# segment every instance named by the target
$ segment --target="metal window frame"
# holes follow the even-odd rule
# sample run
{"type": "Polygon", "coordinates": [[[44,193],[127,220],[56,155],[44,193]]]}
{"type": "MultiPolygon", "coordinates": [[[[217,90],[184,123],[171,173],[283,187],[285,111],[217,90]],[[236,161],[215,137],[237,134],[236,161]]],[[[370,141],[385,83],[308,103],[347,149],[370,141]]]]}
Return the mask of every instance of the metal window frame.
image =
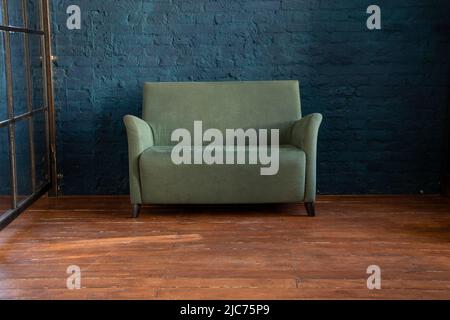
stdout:
{"type": "Polygon", "coordinates": [[[28,112],[27,112],[15,117],[1,121],[0,122],[0,128],[8,126],[11,123],[17,122],[25,118],[30,118],[35,114],[42,112],[45,112],[49,109],[46,107],[40,107],[28,112]]]}
{"type": "Polygon", "coordinates": [[[0,30],[4,31],[21,33],[30,34],[34,34],[43,35],[45,34],[44,31],[39,30],[35,30],[23,28],[19,27],[9,26],[0,25],[0,30]]]}
{"type": "Polygon", "coordinates": [[[48,109],[46,113],[47,118],[48,148],[49,159],[48,163],[49,167],[50,186],[49,196],[55,197],[58,196],[58,177],[57,164],[56,141],[56,117],[54,99],[53,74],[52,62],[53,64],[51,29],[50,11],[49,0],[42,0],[40,13],[41,21],[41,26],[44,32],[44,36],[42,40],[44,42],[43,49],[45,65],[44,70],[45,75],[44,79],[46,86],[46,91],[45,100],[48,109]]]}
{"type": "Polygon", "coordinates": [[[47,192],[53,196],[57,196],[56,140],[55,131],[55,114],[52,75],[51,34],[51,26],[49,4],[49,0],[39,0],[40,26],[42,30],[36,30],[28,29],[28,15],[27,0],[21,0],[21,11],[24,27],[9,26],[8,4],[7,0],[1,0],[1,7],[3,19],[0,23],[0,30],[3,35],[6,89],[7,93],[7,119],[0,122],[0,128],[7,127],[8,129],[11,195],[11,209],[0,214],[0,230],[4,228],[23,212],[26,208],[47,192]],[[19,115],[14,115],[14,103],[13,72],[11,62],[11,33],[24,34],[24,66],[27,97],[27,111],[19,115]],[[20,121],[28,121],[28,131],[32,193],[19,202],[18,196],[15,124],[20,121]],[[33,116],[43,112],[45,121],[46,155],[48,167],[48,179],[40,186],[36,185],[36,178],[33,116]],[[42,89],[45,106],[33,109],[32,93],[33,85],[31,74],[31,67],[29,41],[31,34],[39,35],[41,51],[43,58],[42,68],[43,76],[42,89]]]}

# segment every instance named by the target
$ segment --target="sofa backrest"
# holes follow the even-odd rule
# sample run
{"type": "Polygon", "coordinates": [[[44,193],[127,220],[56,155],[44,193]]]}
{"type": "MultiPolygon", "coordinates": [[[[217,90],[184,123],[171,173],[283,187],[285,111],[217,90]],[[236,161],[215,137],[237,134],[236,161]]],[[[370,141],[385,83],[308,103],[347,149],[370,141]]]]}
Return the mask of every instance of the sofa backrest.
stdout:
{"type": "Polygon", "coordinates": [[[144,87],[143,110],[143,119],[150,124],[153,130],[156,145],[173,145],[177,142],[171,142],[171,135],[174,130],[180,128],[186,128],[193,134],[194,121],[199,120],[203,121],[203,131],[210,128],[216,128],[225,133],[226,129],[248,128],[261,129],[280,129],[280,144],[288,143],[291,126],[293,122],[301,117],[301,111],[298,81],[247,81],[245,82],[190,82],[146,83],[144,87]]]}

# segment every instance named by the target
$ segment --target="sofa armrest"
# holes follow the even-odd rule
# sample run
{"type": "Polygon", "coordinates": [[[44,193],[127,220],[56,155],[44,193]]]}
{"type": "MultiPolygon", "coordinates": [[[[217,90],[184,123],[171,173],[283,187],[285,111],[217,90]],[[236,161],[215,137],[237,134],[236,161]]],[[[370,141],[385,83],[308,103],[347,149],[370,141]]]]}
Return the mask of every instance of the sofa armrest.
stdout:
{"type": "Polygon", "coordinates": [[[316,195],[316,169],[317,147],[317,143],[319,128],[322,121],[322,115],[318,113],[313,113],[298,120],[293,124],[291,134],[291,144],[296,146],[304,151],[306,155],[306,159],[305,198],[304,202],[314,202],[316,195]]]}
{"type": "Polygon", "coordinates": [[[124,116],[124,122],[126,127],[128,140],[129,173],[131,202],[134,204],[142,204],[140,183],[139,164],[139,158],[143,151],[154,145],[154,138],[152,130],[149,124],[143,120],[137,117],[129,115],[124,116]]]}

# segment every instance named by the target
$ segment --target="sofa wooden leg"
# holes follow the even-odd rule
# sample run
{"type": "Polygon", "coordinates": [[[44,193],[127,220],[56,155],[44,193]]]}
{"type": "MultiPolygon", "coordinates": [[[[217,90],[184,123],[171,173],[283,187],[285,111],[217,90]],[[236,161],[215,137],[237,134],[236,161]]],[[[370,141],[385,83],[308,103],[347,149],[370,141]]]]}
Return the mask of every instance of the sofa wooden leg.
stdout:
{"type": "Polygon", "coordinates": [[[133,204],[132,209],[132,218],[138,218],[140,213],[141,208],[141,204],[133,204]]]}
{"type": "Polygon", "coordinates": [[[313,202],[305,202],[305,207],[309,217],[314,217],[315,215],[315,203],[313,202]]]}

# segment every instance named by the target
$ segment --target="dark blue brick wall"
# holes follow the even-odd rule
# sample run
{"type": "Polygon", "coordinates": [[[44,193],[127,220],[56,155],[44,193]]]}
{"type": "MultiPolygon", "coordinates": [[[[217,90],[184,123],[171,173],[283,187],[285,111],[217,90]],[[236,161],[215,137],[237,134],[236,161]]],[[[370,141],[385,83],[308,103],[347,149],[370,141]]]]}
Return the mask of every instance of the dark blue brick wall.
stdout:
{"type": "Polygon", "coordinates": [[[122,117],[126,114],[140,115],[142,83],[149,81],[298,79],[301,83],[303,113],[322,112],[325,119],[320,135],[318,174],[318,187],[321,193],[418,193],[421,189],[426,193],[438,193],[440,171],[443,160],[444,133],[447,120],[446,110],[449,103],[449,26],[450,2],[442,0],[370,0],[178,0],[59,0],[53,2],[55,53],[58,57],[56,72],[56,93],[58,112],[59,169],[64,175],[61,186],[64,194],[122,194],[128,192],[127,147],[122,117]],[[369,31],[366,27],[366,9],[373,3],[382,8],[382,31],[369,31]],[[82,30],[66,29],[66,8],[72,4],[80,5],[82,12],[82,30]]]}

